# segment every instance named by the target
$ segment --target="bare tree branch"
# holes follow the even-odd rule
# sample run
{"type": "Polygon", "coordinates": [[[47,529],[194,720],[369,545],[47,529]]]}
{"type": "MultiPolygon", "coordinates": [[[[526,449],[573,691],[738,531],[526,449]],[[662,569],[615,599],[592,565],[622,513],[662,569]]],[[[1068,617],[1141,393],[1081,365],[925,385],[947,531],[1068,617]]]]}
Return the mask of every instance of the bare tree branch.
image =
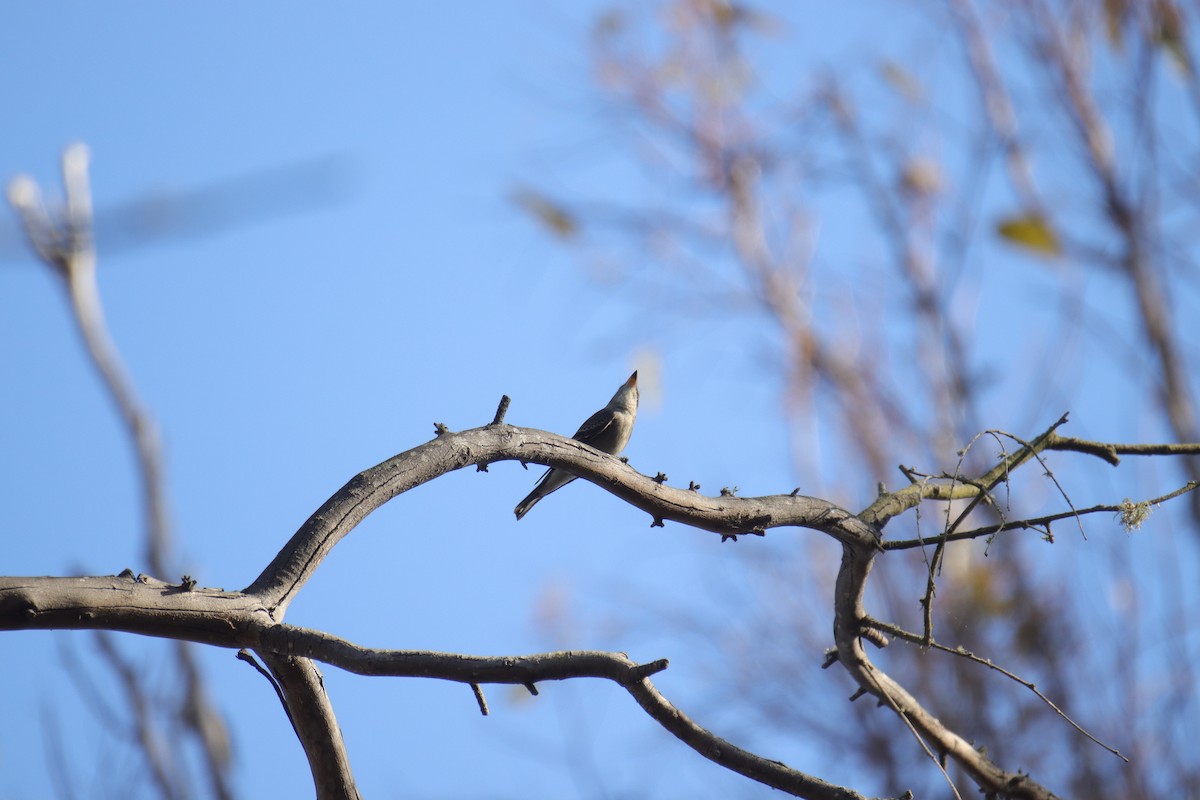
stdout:
{"type": "Polygon", "coordinates": [[[136,581],[110,576],[87,578],[0,578],[0,629],[104,628],[165,637],[187,636],[191,641],[231,648],[253,648],[266,660],[286,699],[286,707],[309,758],[320,797],[353,797],[353,781],[341,738],[312,660],[316,659],[360,675],[434,678],[472,685],[488,683],[534,686],[539,681],[602,677],[623,686],[652,718],[706,758],[758,781],[798,796],[823,800],[854,800],[862,796],[743,750],[699,726],[658,693],[648,677],[668,667],[665,658],[639,665],[618,652],[571,651],[527,656],[482,657],[419,651],[381,650],[361,647],[326,633],[272,622],[260,603],[242,593],[200,588],[187,592],[150,578],[136,581]]]}
{"type": "Polygon", "coordinates": [[[1002,523],[925,539],[891,540],[883,543],[884,549],[889,551],[911,549],[929,545],[932,541],[945,542],[968,540],[993,535],[1006,530],[1034,529],[1041,530],[1054,522],[1066,519],[1078,519],[1083,516],[1103,512],[1125,515],[1135,512],[1139,508],[1149,508],[1200,488],[1200,482],[1192,481],[1177,489],[1164,495],[1135,503],[1127,500],[1120,504],[1103,504],[1031,518],[1006,521],[1002,523]]]}
{"type": "Polygon", "coordinates": [[[155,722],[153,698],[147,696],[142,678],[118,651],[107,631],[97,630],[96,641],[102,654],[119,678],[126,702],[132,716],[137,741],[145,757],[150,774],[159,791],[164,797],[173,798],[186,797],[179,772],[180,766],[174,758],[174,751],[167,745],[166,738],[155,722]]]}
{"type": "MultiPolygon", "coordinates": [[[[9,186],[9,201],[21,218],[27,238],[40,257],[64,282],[83,343],[124,424],[135,451],[141,484],[145,529],[145,555],[151,570],[160,575],[172,571],[174,543],[169,521],[166,484],[160,438],[154,420],[137,395],[106,324],[97,279],[88,149],[80,143],[66,147],[60,160],[66,208],[57,219],[48,212],[42,202],[40,188],[26,176],[15,180],[9,186]]],[[[231,799],[229,737],[223,716],[211,703],[202,673],[186,643],[180,642],[174,650],[184,682],[185,699],[178,707],[182,712],[178,718],[199,744],[215,796],[221,800],[231,799]]],[[[185,789],[185,781],[177,778],[172,786],[163,782],[164,772],[155,771],[163,797],[179,796],[185,789]]],[[[140,729],[148,725],[153,706],[134,706],[140,729]]],[[[145,750],[151,765],[162,760],[171,751],[173,736],[162,754],[145,750]]],[[[115,649],[107,651],[109,663],[116,666],[115,649]]],[[[129,673],[119,670],[128,692],[129,673]]],[[[143,737],[145,747],[156,743],[143,737]]]]}
{"type": "Polygon", "coordinates": [[[139,399],[108,330],[97,283],[97,260],[93,243],[92,204],[88,175],[89,154],[85,145],[75,144],[66,148],[61,156],[66,209],[57,220],[45,209],[39,188],[30,178],[17,178],[9,186],[9,200],[21,218],[27,238],[42,259],[63,281],[83,343],[125,426],[136,453],[145,511],[146,558],[156,574],[165,574],[169,569],[172,544],[168,518],[160,442],[156,425],[139,399]]]}
{"type": "Polygon", "coordinates": [[[291,720],[307,756],[313,776],[318,800],[360,800],[360,795],[353,777],[345,744],[319,670],[311,660],[272,653],[259,653],[270,669],[284,695],[291,720]]]}
{"type": "Polygon", "coordinates": [[[444,433],[429,442],[398,455],[355,476],[314,513],[245,592],[259,597],[273,617],[280,620],[291,600],[338,541],[370,513],[394,497],[450,471],[476,464],[515,460],[562,468],[590,481],[661,520],[669,520],[724,535],[751,533],[782,526],[808,527],[828,533],[840,541],[873,545],[876,537],[870,526],[826,500],[798,495],[743,498],[732,496],[710,497],[658,483],[620,461],[575,440],[536,430],[505,425],[489,426],[456,433],[444,433]]]}
{"type": "Polygon", "coordinates": [[[953,648],[903,629],[898,626],[876,620],[871,620],[867,623],[873,628],[891,635],[903,641],[923,647],[931,647],[936,650],[967,659],[997,672],[1028,689],[1059,716],[1080,733],[1101,747],[1128,763],[1129,759],[1118,750],[1100,740],[1077,723],[1043,693],[1039,690],[1035,684],[998,665],[991,660],[980,657],[961,647],[953,648]]]}
{"type": "MultiPolygon", "coordinates": [[[[698,750],[697,736],[712,747],[714,737],[660,701],[645,677],[665,667],[665,661],[641,666],[613,654],[550,654],[522,659],[483,659],[459,655],[365,650],[325,633],[280,624],[288,604],[332,547],[369,513],[396,495],[453,470],[474,464],[516,459],[567,469],[646,511],[655,519],[668,519],[725,535],[796,525],[822,531],[844,544],[843,564],[836,583],[834,629],[838,658],[861,686],[899,714],[923,740],[956,759],[987,791],[1003,791],[1018,797],[1053,797],[1027,776],[1003,771],[923,708],[907,691],[870,662],[860,643],[869,631],[862,601],[866,579],[877,551],[876,532],[862,520],[823,500],[791,494],[757,498],[707,497],[695,491],[675,489],[639,473],[616,458],[555,434],[504,425],[491,425],[457,433],[446,433],[357,475],[306,522],[260,577],[242,593],[168,584],[144,577],[0,579],[0,628],[109,628],[238,648],[249,647],[262,653],[276,675],[311,676],[292,688],[315,716],[306,724],[296,722],[302,738],[317,734],[330,746],[335,745],[332,723],[322,723],[324,701],[311,687],[316,678],[295,659],[318,659],[361,674],[423,676],[474,684],[498,682],[531,685],[541,680],[588,676],[609,678],[623,685],[658,720],[698,750]]],[[[773,778],[762,771],[761,759],[740,751],[727,765],[764,782],[814,797],[834,796],[789,770],[773,778]]],[[[1059,423],[981,478],[989,486],[1035,455],[1059,423]]],[[[314,767],[344,777],[344,769],[319,764],[314,767]]],[[[733,753],[728,743],[718,743],[715,751],[733,753]]],[[[288,707],[296,713],[290,693],[288,707]]]]}
{"type": "Polygon", "coordinates": [[[1007,797],[1048,800],[1057,797],[1026,774],[1003,770],[961,736],[948,728],[935,716],[922,706],[906,689],[870,661],[862,644],[861,635],[866,617],[863,606],[863,594],[873,558],[846,545],[835,588],[835,636],[838,659],[858,684],[860,689],[875,696],[882,704],[901,716],[922,740],[930,742],[937,753],[953,758],[985,792],[1002,794],[1007,797]]]}

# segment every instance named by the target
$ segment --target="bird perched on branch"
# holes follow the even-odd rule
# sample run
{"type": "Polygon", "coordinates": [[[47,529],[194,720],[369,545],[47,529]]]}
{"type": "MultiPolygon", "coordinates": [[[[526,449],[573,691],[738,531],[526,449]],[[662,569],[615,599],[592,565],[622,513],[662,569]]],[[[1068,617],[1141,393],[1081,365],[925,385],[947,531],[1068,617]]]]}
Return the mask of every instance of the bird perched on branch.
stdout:
{"type": "MultiPolygon", "coordinates": [[[[636,416],[638,406],[637,371],[634,371],[628,380],[620,387],[606,406],[586,420],[572,438],[612,455],[618,455],[629,441],[636,416]]],[[[515,507],[514,512],[518,521],[541,499],[576,479],[574,475],[561,469],[551,468],[539,480],[532,492],[515,507]]]]}

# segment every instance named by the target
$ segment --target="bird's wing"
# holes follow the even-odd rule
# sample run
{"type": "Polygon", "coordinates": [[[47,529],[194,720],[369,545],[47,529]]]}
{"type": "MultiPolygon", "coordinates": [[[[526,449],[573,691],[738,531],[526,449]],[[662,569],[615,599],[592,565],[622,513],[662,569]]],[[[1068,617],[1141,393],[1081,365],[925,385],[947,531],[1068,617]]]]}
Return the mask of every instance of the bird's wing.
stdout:
{"type": "Polygon", "coordinates": [[[547,468],[545,472],[541,475],[535,483],[535,489],[540,486],[544,483],[551,472],[555,469],[551,467],[552,468],[547,468]]]}
{"type": "Polygon", "coordinates": [[[604,409],[595,413],[584,422],[572,438],[589,444],[615,423],[615,415],[606,409],[604,409]]]}

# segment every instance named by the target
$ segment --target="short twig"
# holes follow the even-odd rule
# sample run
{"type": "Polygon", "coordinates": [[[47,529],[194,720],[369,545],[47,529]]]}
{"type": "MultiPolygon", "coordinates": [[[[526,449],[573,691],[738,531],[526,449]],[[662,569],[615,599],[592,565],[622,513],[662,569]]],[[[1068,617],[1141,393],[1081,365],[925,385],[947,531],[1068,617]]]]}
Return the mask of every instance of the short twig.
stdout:
{"type": "Polygon", "coordinates": [[[480,709],[482,715],[486,717],[489,713],[488,706],[481,685],[477,683],[470,684],[480,709]]]}
{"type": "Polygon", "coordinates": [[[500,401],[491,425],[495,426],[503,423],[505,416],[510,404],[510,399],[507,395],[503,395],[500,401]]]}

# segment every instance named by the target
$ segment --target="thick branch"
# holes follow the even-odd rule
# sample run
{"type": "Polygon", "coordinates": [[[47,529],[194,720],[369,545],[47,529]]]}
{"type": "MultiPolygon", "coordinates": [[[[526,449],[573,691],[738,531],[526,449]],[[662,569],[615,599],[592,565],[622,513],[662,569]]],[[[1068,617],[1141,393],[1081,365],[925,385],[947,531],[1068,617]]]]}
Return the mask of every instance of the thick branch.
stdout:
{"type": "Polygon", "coordinates": [[[0,630],[71,630],[98,629],[122,631],[161,638],[175,639],[226,647],[249,646],[251,632],[271,621],[257,599],[238,592],[197,588],[193,590],[144,577],[98,576],[73,578],[41,577],[0,577],[0,630]]]}
{"type": "Polygon", "coordinates": [[[319,671],[313,662],[304,658],[296,658],[270,653],[259,653],[273,674],[284,697],[292,723],[305,750],[313,776],[318,800],[361,800],[355,783],[343,737],[319,671]]]}
{"type": "Polygon", "coordinates": [[[316,659],[358,674],[435,678],[467,684],[499,683],[531,686],[541,681],[601,677],[624,687],[650,716],[704,757],[753,779],[796,796],[821,800],[856,800],[861,794],[827,783],[733,745],[694,723],[660,694],[647,678],[668,666],[665,659],[639,664],[620,653],[577,651],[521,656],[484,657],[434,652],[382,650],[361,647],[330,634],[274,622],[252,595],[208,589],[186,590],[157,581],[105,576],[88,578],[0,578],[0,630],[104,628],[161,637],[180,638],[230,648],[252,648],[261,655],[280,684],[299,737],[309,758],[320,797],[356,797],[353,781],[340,734],[312,661],[316,659]]]}
{"type": "Polygon", "coordinates": [[[760,532],[778,526],[800,526],[820,530],[845,543],[874,545],[875,535],[870,527],[846,511],[826,501],[813,497],[782,495],[756,498],[708,497],[695,492],[669,487],[641,474],[618,459],[572,439],[539,430],[503,425],[491,425],[456,433],[446,433],[360,473],[337,492],[306,521],[279,554],[245,592],[257,596],[276,619],[281,619],[289,603],[333,547],[371,512],[398,495],[453,470],[483,463],[516,460],[561,468],[595,484],[660,520],[671,520],[724,535],[760,532]]]}
{"type": "MultiPolygon", "coordinates": [[[[296,533],[268,568],[244,593],[186,589],[153,581],[115,577],[75,579],[0,579],[0,628],[100,627],[189,640],[295,658],[318,659],[359,673],[431,677],[471,684],[508,683],[531,685],[541,680],[588,676],[611,679],[626,688],[654,718],[706,757],[765,783],[806,797],[851,797],[855,795],[736,748],[694,724],[661,697],[645,677],[666,663],[638,665],[616,654],[562,653],[511,659],[492,659],[448,654],[368,650],[323,633],[278,624],[287,604],[335,544],[369,513],[400,493],[455,469],[475,464],[517,459],[564,468],[648,512],[654,519],[669,519],[723,534],[762,532],[771,526],[804,526],[823,531],[843,542],[844,556],[836,587],[834,632],[839,659],[862,688],[901,715],[932,751],[952,756],[985,789],[1018,797],[1051,798],[1051,793],[1022,774],[1005,772],[930,714],[907,691],[870,662],[861,643],[866,634],[863,593],[876,551],[875,532],[867,523],[820,499],[789,495],[756,498],[712,497],[669,487],[577,441],[536,430],[494,425],[458,433],[448,433],[359,474],[322,506],[296,533]]],[[[1061,421],[983,478],[991,486],[1040,449],[1061,421]]]]}

